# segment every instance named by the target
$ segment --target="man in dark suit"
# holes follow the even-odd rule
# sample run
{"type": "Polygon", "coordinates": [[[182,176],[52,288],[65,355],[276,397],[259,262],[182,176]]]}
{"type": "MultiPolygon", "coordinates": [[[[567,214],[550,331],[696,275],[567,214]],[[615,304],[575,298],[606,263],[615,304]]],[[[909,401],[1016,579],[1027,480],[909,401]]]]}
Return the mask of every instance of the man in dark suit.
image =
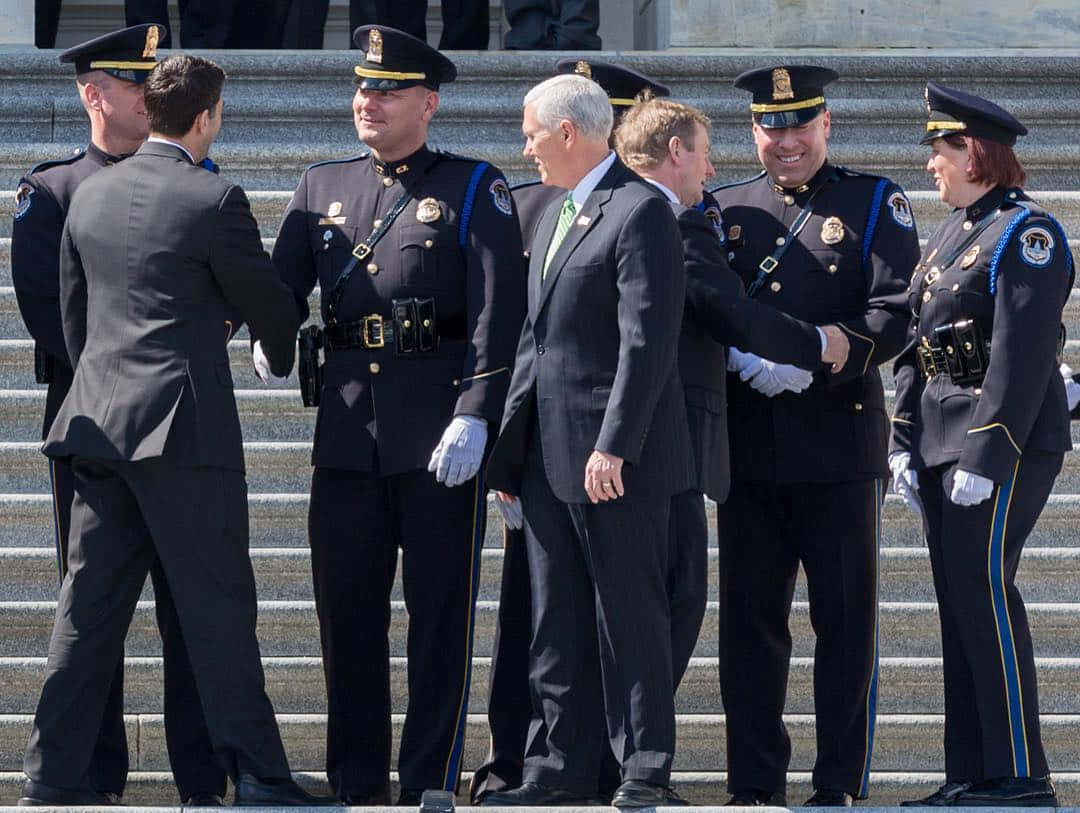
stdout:
{"type": "Polygon", "coordinates": [[[491,486],[522,501],[533,596],[530,682],[534,717],[527,744],[523,786],[487,796],[485,805],[579,804],[595,797],[603,752],[610,746],[620,762],[623,780],[612,803],[639,808],[666,802],[675,734],[666,576],[669,498],[691,486],[692,465],[682,392],[674,362],[685,287],[677,225],[663,197],[620,163],[607,144],[612,118],[607,96],[598,85],[579,76],[557,76],[534,87],[524,99],[525,155],[535,161],[544,182],[572,190],[561,206],[548,209],[537,228],[528,281],[528,309],[502,427],[488,470],[491,486]]]}
{"type": "MultiPolygon", "coordinates": [[[[35,372],[38,383],[47,384],[43,430],[44,439],[71,385],[73,373],[65,345],[59,303],[60,244],[63,227],[72,196],[84,179],[136,152],[148,134],[143,98],[143,82],[157,61],[154,43],[161,38],[158,25],[142,25],[106,34],[66,50],[60,57],[61,63],[75,65],[77,91],[90,122],[90,144],[75,155],[37,165],[22,178],[17,189],[12,235],[12,276],[21,315],[35,343],[35,372]]],[[[156,561],[151,567],[156,613],[162,638],[166,738],[176,784],[183,804],[220,804],[226,788],[226,775],[214,759],[188,657],[165,576],[156,561]]],[[[124,790],[128,771],[128,747],[123,717],[124,667],[122,652],[112,682],[88,777],[93,789],[119,799],[124,790]]],[[[67,570],[71,507],[74,496],[74,475],[66,461],[49,460],[58,566],[61,581],[67,570]]]]}
{"type": "Polygon", "coordinates": [[[255,584],[247,552],[248,526],[242,443],[222,325],[228,313],[237,309],[260,340],[275,372],[286,373],[293,360],[293,338],[299,319],[296,300],[275,274],[242,189],[199,167],[221,126],[223,70],[198,56],[174,55],[157,66],[144,85],[150,139],[132,158],[83,182],[75,194],[62,237],[60,294],[66,349],[74,367],[73,383],[44,444],[46,455],[70,460],[75,473],[74,534],[50,644],[46,676],[25,758],[26,783],[21,804],[103,804],[104,797],[88,788],[87,773],[114,668],[149,568],[156,555],[170,585],[217,760],[235,782],[237,804],[310,804],[317,801],[292,781],[271,705],[266,695],[255,628],[255,584]]]}

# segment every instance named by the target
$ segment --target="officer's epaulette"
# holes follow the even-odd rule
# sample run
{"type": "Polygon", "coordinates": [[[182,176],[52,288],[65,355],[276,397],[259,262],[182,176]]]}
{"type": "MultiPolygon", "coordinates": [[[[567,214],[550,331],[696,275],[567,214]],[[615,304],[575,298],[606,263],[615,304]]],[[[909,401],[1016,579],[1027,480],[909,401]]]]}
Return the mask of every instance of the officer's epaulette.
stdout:
{"type": "Polygon", "coordinates": [[[767,173],[763,170],[754,176],[720,185],[707,191],[714,194],[719,191],[744,185],[746,185],[759,180],[767,173]]]}
{"type": "Polygon", "coordinates": [[[534,180],[516,184],[510,187],[511,192],[517,191],[526,188],[542,185],[542,181],[538,180],[534,180]]]}
{"type": "Polygon", "coordinates": [[[846,177],[860,177],[878,180],[884,179],[888,180],[885,176],[854,170],[840,165],[836,165],[835,168],[840,175],[846,177]]]}
{"type": "Polygon", "coordinates": [[[79,151],[68,157],[43,161],[32,167],[27,174],[31,175],[44,170],[58,166],[69,165],[79,160],[84,157],[86,153],[85,149],[80,149],[79,151]]]}
{"type": "Polygon", "coordinates": [[[439,149],[434,150],[441,160],[454,160],[467,162],[475,164],[482,163],[482,160],[474,157],[469,157],[439,149]]]}
{"type": "Polygon", "coordinates": [[[364,152],[357,155],[339,159],[330,159],[314,163],[307,167],[308,170],[325,165],[350,163],[355,162],[369,158],[371,154],[370,152],[364,152]]]}

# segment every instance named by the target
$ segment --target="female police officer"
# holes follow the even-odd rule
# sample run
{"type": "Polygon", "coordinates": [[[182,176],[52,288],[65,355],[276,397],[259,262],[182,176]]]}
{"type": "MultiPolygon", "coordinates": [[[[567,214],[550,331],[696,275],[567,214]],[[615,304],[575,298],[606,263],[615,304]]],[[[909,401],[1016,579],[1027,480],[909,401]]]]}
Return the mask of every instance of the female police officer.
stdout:
{"type": "Polygon", "coordinates": [[[928,83],[926,96],[930,119],[922,143],[932,147],[927,167],[943,201],[955,208],[929,242],[911,279],[912,341],[896,363],[897,406],[889,457],[897,489],[924,520],[941,620],[944,679],[946,784],[929,797],[908,804],[1053,806],[1057,803],[1041,741],[1034,658],[1025,608],[1014,579],[1023,544],[1041,512],[1071,444],[1064,389],[1056,362],[1062,311],[1074,279],[1072,258],[1061,226],[1020,189],[1026,176],[1011,147],[1027,130],[999,106],[965,92],[928,83]]]}

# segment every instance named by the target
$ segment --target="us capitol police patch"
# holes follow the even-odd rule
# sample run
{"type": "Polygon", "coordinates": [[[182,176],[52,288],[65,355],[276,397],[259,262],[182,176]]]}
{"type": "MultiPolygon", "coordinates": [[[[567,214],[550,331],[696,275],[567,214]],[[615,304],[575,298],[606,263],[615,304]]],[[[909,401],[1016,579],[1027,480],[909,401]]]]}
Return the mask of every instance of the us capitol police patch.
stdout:
{"type": "Polygon", "coordinates": [[[512,216],[513,212],[511,193],[505,180],[501,178],[496,178],[491,185],[489,189],[494,206],[498,211],[506,216],[512,216]]]}
{"type": "Polygon", "coordinates": [[[1047,266],[1052,260],[1055,242],[1051,234],[1045,228],[1034,226],[1023,231],[1019,236],[1021,257],[1028,265],[1039,268],[1047,266]]]}
{"type": "Polygon", "coordinates": [[[904,194],[899,191],[895,191],[888,197],[888,206],[893,219],[898,225],[905,229],[910,230],[914,228],[914,222],[910,204],[904,194]]]}

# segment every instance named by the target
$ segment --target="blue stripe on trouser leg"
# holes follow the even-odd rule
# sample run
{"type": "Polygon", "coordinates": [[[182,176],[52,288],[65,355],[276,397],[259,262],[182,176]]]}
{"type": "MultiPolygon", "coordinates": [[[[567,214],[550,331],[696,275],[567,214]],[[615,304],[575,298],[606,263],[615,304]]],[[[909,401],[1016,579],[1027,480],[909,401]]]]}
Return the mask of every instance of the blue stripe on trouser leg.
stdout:
{"type": "Polygon", "coordinates": [[[871,761],[876,724],[876,711],[879,665],[879,648],[878,637],[879,615],[878,606],[881,530],[881,517],[884,481],[879,479],[873,481],[875,550],[874,591],[875,618],[873,628],[874,643],[872,671],[866,699],[866,730],[864,767],[858,796],[865,799],[868,795],[871,761]]]}
{"type": "Polygon", "coordinates": [[[1029,764],[1026,732],[1023,710],[1023,699],[1013,633],[1006,595],[1004,564],[1004,543],[1007,530],[1008,515],[1019,464],[1018,460],[1012,475],[1006,482],[998,486],[990,532],[987,560],[989,586],[997,631],[1003,674],[1015,775],[1019,777],[1029,777],[1029,764]]]}
{"type": "Polygon", "coordinates": [[[486,513],[486,491],[482,482],[482,476],[478,475],[473,482],[474,489],[472,526],[470,534],[469,560],[470,578],[467,608],[468,617],[466,627],[464,675],[455,728],[455,735],[444,773],[443,789],[456,793],[460,774],[467,718],[472,666],[476,595],[478,589],[486,513]]]}

